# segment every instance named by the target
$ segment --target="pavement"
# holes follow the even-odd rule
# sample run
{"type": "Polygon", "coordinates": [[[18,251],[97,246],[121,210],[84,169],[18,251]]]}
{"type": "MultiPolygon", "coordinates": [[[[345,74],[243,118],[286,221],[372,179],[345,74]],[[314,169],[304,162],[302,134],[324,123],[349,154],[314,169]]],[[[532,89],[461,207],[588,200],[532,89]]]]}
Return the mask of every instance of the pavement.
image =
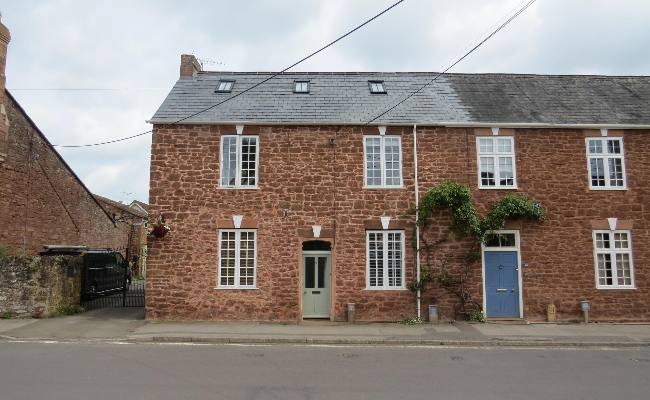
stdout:
{"type": "Polygon", "coordinates": [[[354,345],[438,346],[477,346],[482,347],[501,346],[564,347],[650,347],[650,324],[615,324],[593,323],[588,324],[544,323],[520,324],[494,323],[472,324],[464,322],[431,324],[403,325],[396,323],[338,323],[326,321],[305,321],[301,323],[263,322],[167,322],[145,321],[144,308],[105,308],[89,310],[75,315],[44,319],[0,319],[0,340],[19,341],[53,340],[58,341],[92,341],[135,343],[204,343],[259,344],[354,345]]]}

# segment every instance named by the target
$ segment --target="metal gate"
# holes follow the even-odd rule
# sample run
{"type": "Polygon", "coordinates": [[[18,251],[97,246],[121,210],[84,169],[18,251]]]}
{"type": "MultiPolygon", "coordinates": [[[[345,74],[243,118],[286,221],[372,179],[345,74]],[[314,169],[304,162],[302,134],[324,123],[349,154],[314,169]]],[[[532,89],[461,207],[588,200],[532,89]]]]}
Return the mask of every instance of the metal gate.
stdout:
{"type": "Polygon", "coordinates": [[[128,264],[124,263],[119,263],[93,262],[93,254],[86,254],[81,273],[81,297],[80,301],[81,305],[87,308],[110,307],[144,307],[145,303],[145,280],[133,280],[130,274],[128,264]]]}

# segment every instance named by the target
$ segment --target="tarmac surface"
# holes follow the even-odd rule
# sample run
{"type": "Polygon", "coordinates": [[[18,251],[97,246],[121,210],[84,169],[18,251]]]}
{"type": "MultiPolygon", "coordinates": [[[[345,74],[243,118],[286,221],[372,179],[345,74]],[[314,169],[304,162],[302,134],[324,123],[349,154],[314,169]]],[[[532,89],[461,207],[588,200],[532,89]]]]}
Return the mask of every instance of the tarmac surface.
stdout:
{"type": "Polygon", "coordinates": [[[396,323],[338,323],[327,321],[305,321],[301,323],[259,322],[165,322],[145,321],[144,308],[104,308],[89,310],[80,314],[46,319],[0,319],[0,340],[114,341],[123,342],[159,342],[182,343],[192,342],[233,343],[333,344],[348,345],[454,346],[476,346],[480,347],[501,346],[566,347],[588,346],[605,347],[641,347],[650,346],[650,324],[613,324],[593,323],[587,324],[546,323],[518,324],[493,323],[473,324],[462,322],[433,324],[403,325],[396,323]]]}

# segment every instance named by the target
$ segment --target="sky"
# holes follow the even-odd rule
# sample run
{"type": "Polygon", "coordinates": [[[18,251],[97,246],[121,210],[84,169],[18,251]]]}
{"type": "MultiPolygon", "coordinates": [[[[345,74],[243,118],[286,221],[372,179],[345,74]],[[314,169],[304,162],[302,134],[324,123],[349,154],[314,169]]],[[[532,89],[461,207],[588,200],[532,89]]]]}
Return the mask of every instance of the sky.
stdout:
{"type": "MultiPolygon", "coordinates": [[[[0,3],[2,22],[11,32],[6,71],[8,89],[53,144],[70,145],[104,142],[148,131],[153,127],[145,122],[153,115],[179,77],[180,54],[193,54],[203,61],[205,71],[279,71],[315,51],[390,6],[398,0],[241,0],[237,1],[93,0],[11,0],[0,3]]],[[[650,3],[646,0],[539,0],[449,72],[486,73],[648,75],[650,70],[650,3]]],[[[408,0],[323,52],[290,70],[296,71],[440,71],[460,57],[472,42],[489,34],[502,18],[523,2],[519,0],[408,0]]],[[[121,202],[148,201],[151,135],[122,142],[89,148],[59,149],[63,157],[92,192],[121,202]]]]}

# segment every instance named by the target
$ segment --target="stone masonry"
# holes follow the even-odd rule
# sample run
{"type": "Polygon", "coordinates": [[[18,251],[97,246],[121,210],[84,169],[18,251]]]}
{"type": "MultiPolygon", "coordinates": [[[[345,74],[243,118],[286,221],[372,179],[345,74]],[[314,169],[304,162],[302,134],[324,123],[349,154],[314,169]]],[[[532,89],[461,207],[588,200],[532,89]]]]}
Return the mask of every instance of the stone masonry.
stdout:
{"type": "MultiPolygon", "coordinates": [[[[366,229],[381,229],[380,217],[391,216],[390,229],[404,229],[406,237],[406,282],[410,282],[415,272],[414,252],[409,245],[413,220],[401,217],[415,201],[414,182],[413,127],[388,127],[386,135],[401,135],[404,189],[364,189],[363,134],[378,135],[378,127],[322,126],[245,126],[242,133],[259,135],[259,190],[219,189],[220,135],[237,133],[234,125],[198,125],[154,126],[151,166],[150,212],[152,221],[162,214],[173,231],[164,238],[148,237],[147,319],[167,320],[301,320],[301,242],[312,239],[311,226],[322,225],[321,239],[332,242],[332,321],[346,321],[347,303],[356,303],[357,321],[397,321],[416,314],[416,299],[409,290],[366,290],[366,229]],[[242,226],[258,229],[257,290],[217,290],[218,229],[231,227],[233,215],[243,215],[242,226]],[[331,146],[330,138],[351,134],[331,146]]],[[[644,159],[649,150],[648,130],[610,130],[609,135],[624,137],[628,191],[590,191],[584,137],[600,136],[600,132],[580,129],[501,129],[499,135],[514,136],[518,190],[478,190],[476,135],[493,135],[490,129],[472,128],[418,127],[418,173],[420,194],[447,179],[470,185],[480,214],[485,215],[493,203],[510,192],[525,194],[548,212],[546,222],[521,221],[509,223],[505,227],[520,231],[522,263],[530,265],[523,274],[523,317],[531,321],[545,321],[547,306],[554,302],[560,322],[580,320],[579,301],[590,300],[592,321],[650,321],[650,263],[647,204],[650,166],[644,159]],[[607,218],[616,218],[631,230],[636,290],[596,290],[592,231],[607,226],[607,218]]],[[[438,304],[441,320],[453,320],[457,300],[440,289],[424,292],[422,303],[424,317],[428,304],[438,304]]],[[[451,256],[445,261],[452,274],[456,274],[469,243],[452,238],[442,246],[451,256]]],[[[482,302],[481,260],[474,262],[468,283],[473,299],[482,302]]],[[[426,235],[434,240],[447,225],[449,216],[442,212],[431,220],[426,235]]]]}
{"type": "Polygon", "coordinates": [[[46,256],[33,258],[7,257],[0,259],[0,317],[35,317],[39,318],[51,316],[59,306],[79,304],[81,289],[81,270],[83,258],[74,256],[46,256]],[[72,271],[72,276],[68,276],[68,270],[72,271]]]}

